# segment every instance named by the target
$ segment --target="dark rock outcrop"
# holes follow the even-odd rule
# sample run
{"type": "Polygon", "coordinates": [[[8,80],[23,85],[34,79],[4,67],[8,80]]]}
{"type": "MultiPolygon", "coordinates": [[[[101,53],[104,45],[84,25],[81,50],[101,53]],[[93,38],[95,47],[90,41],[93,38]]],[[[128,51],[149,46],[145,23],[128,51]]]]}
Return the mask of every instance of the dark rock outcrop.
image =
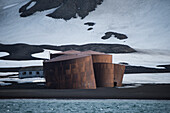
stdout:
{"type": "MultiPolygon", "coordinates": [[[[126,65],[125,74],[140,73],[169,73],[170,71],[170,67],[169,69],[170,65],[167,65],[161,66],[160,67],[164,67],[164,69],[154,68],[146,67],[142,66],[138,66],[126,65]]],[[[160,66],[158,66],[156,66],[158,67],[160,66]]]]}
{"type": "Polygon", "coordinates": [[[38,47],[40,47],[48,49],[61,51],[74,50],[82,51],[91,50],[100,52],[109,53],[130,53],[135,52],[137,51],[127,45],[115,44],[101,44],[103,43],[98,44],[92,43],[93,44],[78,45],[70,45],[56,46],[42,45],[38,47]]]}
{"type": "Polygon", "coordinates": [[[0,57],[0,59],[7,60],[41,60],[40,58],[36,58],[31,56],[31,54],[42,52],[44,51],[42,48],[26,44],[12,44],[10,45],[0,44],[0,52],[8,52],[9,54],[9,55],[2,57],[0,57]]]}
{"type": "Polygon", "coordinates": [[[91,11],[96,10],[94,9],[104,1],[102,0],[32,0],[26,4],[19,9],[19,12],[22,14],[19,16],[24,17],[29,16],[33,14],[38,11],[42,11],[54,8],[57,8],[53,13],[49,14],[47,14],[47,16],[58,19],[70,20],[68,19],[75,18],[76,16],[76,14],[82,18],[82,19],[86,17],[91,11]],[[27,8],[32,2],[36,2],[36,4],[30,8],[28,10],[27,8]]]}
{"type": "Polygon", "coordinates": [[[88,23],[84,23],[84,25],[93,26],[96,24],[93,22],[86,22],[88,23]]]}
{"type": "Polygon", "coordinates": [[[129,38],[124,34],[113,32],[107,32],[106,31],[105,36],[104,35],[101,39],[105,40],[108,39],[113,35],[118,39],[121,40],[129,38]]]}
{"type": "Polygon", "coordinates": [[[93,29],[91,26],[90,28],[86,29],[89,31],[93,29]]]}
{"type": "Polygon", "coordinates": [[[38,11],[50,10],[48,9],[50,9],[59,7],[61,4],[62,6],[62,4],[64,0],[32,0],[26,4],[19,9],[19,12],[22,14],[19,16],[24,17],[29,16],[33,14],[38,11]],[[28,10],[27,8],[32,2],[36,2],[36,4],[30,8],[28,10]]]}
{"type": "Polygon", "coordinates": [[[9,54],[9,55],[2,57],[0,57],[0,59],[7,60],[44,60],[46,59],[37,58],[30,56],[33,54],[45,51],[42,49],[48,49],[61,51],[74,50],[82,51],[91,50],[100,52],[111,53],[128,53],[135,52],[137,51],[127,45],[115,44],[94,44],[76,45],[65,45],[61,46],[43,45],[37,45],[19,44],[12,44],[10,45],[0,44],[0,52],[8,52],[9,54]]]}

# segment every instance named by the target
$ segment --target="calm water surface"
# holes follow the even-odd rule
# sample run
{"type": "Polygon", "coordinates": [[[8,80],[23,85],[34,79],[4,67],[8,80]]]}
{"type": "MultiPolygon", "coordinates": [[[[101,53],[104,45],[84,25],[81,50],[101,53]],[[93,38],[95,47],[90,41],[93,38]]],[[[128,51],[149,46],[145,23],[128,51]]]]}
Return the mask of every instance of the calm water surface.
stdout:
{"type": "Polygon", "coordinates": [[[0,113],[170,113],[170,101],[168,100],[119,100],[115,99],[105,100],[65,100],[45,99],[8,99],[3,99],[5,100],[0,100],[0,113]]]}

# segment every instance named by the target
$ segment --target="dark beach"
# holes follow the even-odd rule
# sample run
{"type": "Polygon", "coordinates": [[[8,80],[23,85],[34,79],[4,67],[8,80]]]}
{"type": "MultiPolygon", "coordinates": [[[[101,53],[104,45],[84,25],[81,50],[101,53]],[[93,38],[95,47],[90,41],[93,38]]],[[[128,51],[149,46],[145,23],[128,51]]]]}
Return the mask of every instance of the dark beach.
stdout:
{"type": "MultiPolygon", "coordinates": [[[[128,88],[107,88],[87,89],[59,89],[61,90],[53,89],[47,89],[44,85],[28,84],[22,85],[16,85],[0,87],[0,99],[147,99],[166,100],[170,100],[170,84],[142,84],[141,86],[134,88],[136,87],[128,88]]],[[[135,84],[124,84],[124,87],[128,86],[132,86],[135,84]]]]}

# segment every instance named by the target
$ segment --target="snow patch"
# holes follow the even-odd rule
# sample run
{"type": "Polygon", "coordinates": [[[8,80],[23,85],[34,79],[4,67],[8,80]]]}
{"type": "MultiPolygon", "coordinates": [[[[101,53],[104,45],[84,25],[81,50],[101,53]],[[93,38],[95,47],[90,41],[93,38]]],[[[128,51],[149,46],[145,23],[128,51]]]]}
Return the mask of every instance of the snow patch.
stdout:
{"type": "Polygon", "coordinates": [[[9,5],[8,5],[2,8],[3,9],[7,9],[17,5],[19,4],[17,3],[9,5]]]}
{"type": "Polygon", "coordinates": [[[9,83],[1,82],[0,80],[0,86],[4,86],[11,85],[13,83],[9,83]]]}
{"type": "Polygon", "coordinates": [[[9,60],[11,61],[5,60],[0,60],[0,68],[4,68],[7,67],[5,68],[9,67],[7,68],[14,67],[21,67],[34,66],[42,66],[43,64],[43,60],[36,60],[22,61],[13,61],[9,60]]]}
{"type": "Polygon", "coordinates": [[[136,88],[142,86],[141,84],[136,84],[132,85],[128,85],[120,87],[116,87],[119,88],[136,88]]]}
{"type": "Polygon", "coordinates": [[[33,57],[39,58],[50,59],[50,53],[53,53],[51,54],[62,52],[60,51],[51,50],[47,49],[44,49],[44,51],[40,53],[36,53],[31,55],[33,57]]]}
{"type": "Polygon", "coordinates": [[[151,74],[145,73],[143,74],[125,74],[123,79],[123,83],[127,84],[128,83],[140,83],[144,84],[147,83],[170,83],[170,73],[153,73],[151,74]]]}
{"type": "Polygon", "coordinates": [[[137,66],[143,66],[153,68],[163,69],[165,67],[155,67],[158,65],[167,65],[165,64],[169,65],[170,63],[170,52],[169,50],[163,51],[165,50],[141,50],[141,49],[139,50],[137,49],[138,52],[133,53],[121,54],[112,54],[113,56],[113,62],[116,63],[125,62],[130,64],[128,65],[137,66]]]}
{"type": "Polygon", "coordinates": [[[0,57],[3,57],[9,55],[9,53],[7,52],[0,52],[0,57]]]}
{"type": "Polygon", "coordinates": [[[6,81],[11,82],[24,83],[32,83],[41,82],[45,82],[45,78],[41,78],[37,77],[38,78],[27,78],[23,79],[15,78],[4,78],[0,79],[0,82],[6,81]]]}
{"type": "Polygon", "coordinates": [[[27,10],[34,6],[36,3],[34,0],[32,3],[31,1],[31,3],[27,8],[27,10]]]}
{"type": "Polygon", "coordinates": [[[0,76],[4,76],[11,75],[18,74],[18,72],[0,72],[0,76]]]}

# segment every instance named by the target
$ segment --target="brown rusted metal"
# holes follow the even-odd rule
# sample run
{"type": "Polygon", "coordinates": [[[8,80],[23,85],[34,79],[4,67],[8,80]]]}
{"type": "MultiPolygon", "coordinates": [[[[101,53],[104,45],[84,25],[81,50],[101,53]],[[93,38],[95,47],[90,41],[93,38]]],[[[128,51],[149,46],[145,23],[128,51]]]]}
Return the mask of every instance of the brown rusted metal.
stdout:
{"type": "Polygon", "coordinates": [[[94,55],[92,55],[93,64],[94,63],[112,63],[112,55],[102,54],[97,54],[99,55],[96,54],[94,55]]]}
{"type": "Polygon", "coordinates": [[[63,55],[67,55],[80,53],[80,51],[72,50],[68,50],[70,51],[59,52],[61,53],[50,54],[50,59],[63,55]]]}
{"type": "Polygon", "coordinates": [[[61,89],[95,89],[96,87],[95,79],[92,62],[92,57],[89,55],[62,55],[64,56],[60,56],[47,61],[44,61],[44,74],[46,79],[46,83],[48,87],[52,88],[61,89]]]}
{"type": "Polygon", "coordinates": [[[104,53],[88,50],[90,51],[85,51],[78,54],[87,54],[92,55],[93,64],[94,63],[112,63],[112,55],[109,55],[104,53]]]}
{"type": "Polygon", "coordinates": [[[89,50],[81,52],[81,54],[87,54],[91,55],[96,54],[105,54],[105,53],[93,51],[92,50],[89,50]]]}
{"type": "Polygon", "coordinates": [[[83,52],[72,50],[68,50],[70,51],[66,51],[54,54],[50,54],[50,59],[63,55],[77,54],[88,55],[92,55],[93,64],[94,63],[112,63],[112,55],[109,55],[101,52],[91,51],[92,50],[84,51],[83,52]]]}
{"type": "Polygon", "coordinates": [[[114,64],[114,85],[120,87],[122,86],[122,82],[125,69],[125,66],[123,65],[118,64],[114,64]]]}
{"type": "Polygon", "coordinates": [[[96,86],[99,87],[114,87],[114,65],[111,63],[94,63],[93,66],[94,66],[94,70],[96,82],[96,86]]]}

